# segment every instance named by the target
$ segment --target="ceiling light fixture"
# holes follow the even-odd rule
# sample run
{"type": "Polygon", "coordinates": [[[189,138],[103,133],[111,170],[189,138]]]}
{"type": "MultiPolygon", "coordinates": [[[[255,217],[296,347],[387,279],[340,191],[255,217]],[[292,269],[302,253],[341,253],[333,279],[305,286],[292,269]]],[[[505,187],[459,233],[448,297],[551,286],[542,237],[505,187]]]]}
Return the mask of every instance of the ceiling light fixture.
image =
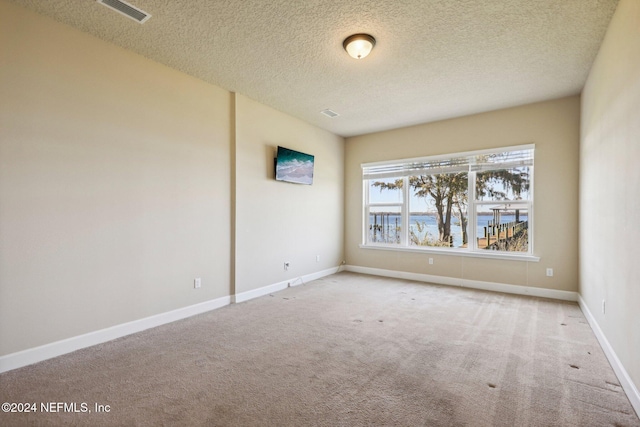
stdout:
{"type": "Polygon", "coordinates": [[[375,45],[376,41],[374,37],[368,34],[355,34],[346,38],[343,43],[344,48],[350,56],[356,59],[361,59],[366,57],[371,51],[375,45]]]}

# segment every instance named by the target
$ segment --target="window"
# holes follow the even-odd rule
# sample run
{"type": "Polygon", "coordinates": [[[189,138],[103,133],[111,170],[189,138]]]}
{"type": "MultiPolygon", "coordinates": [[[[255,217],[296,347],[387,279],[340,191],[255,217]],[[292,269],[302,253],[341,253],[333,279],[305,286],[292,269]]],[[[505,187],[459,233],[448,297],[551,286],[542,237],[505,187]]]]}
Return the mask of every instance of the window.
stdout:
{"type": "Polygon", "coordinates": [[[450,253],[518,256],[531,256],[533,252],[533,179],[534,145],[522,146],[430,157],[363,164],[364,212],[363,246],[368,247],[394,248],[408,250],[445,251],[450,253]]]}

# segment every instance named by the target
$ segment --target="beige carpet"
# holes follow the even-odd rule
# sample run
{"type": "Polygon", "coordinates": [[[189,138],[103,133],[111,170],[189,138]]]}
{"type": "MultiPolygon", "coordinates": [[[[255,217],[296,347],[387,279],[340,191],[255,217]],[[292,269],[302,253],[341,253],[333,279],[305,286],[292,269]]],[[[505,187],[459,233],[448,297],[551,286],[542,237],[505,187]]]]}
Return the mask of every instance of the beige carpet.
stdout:
{"type": "Polygon", "coordinates": [[[330,426],[640,426],[639,421],[577,304],[440,286],[342,272],[311,283],[164,326],[0,375],[0,402],[50,402],[85,403],[92,413],[72,413],[0,414],[1,426],[41,425],[330,426]],[[95,403],[111,406],[109,413],[95,413],[95,403]]]}

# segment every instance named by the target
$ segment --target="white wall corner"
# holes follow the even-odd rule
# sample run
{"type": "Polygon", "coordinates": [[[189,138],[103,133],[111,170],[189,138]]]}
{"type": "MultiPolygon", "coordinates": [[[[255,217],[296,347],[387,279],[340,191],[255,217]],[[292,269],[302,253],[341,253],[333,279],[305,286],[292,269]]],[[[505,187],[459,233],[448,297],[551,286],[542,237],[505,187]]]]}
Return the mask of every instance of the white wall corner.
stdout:
{"type": "Polygon", "coordinates": [[[0,373],[19,368],[78,350],[109,341],[148,329],[210,311],[230,304],[231,298],[228,296],[219,298],[133,321],[47,344],[37,347],[13,353],[0,357],[0,373]]]}
{"type": "Polygon", "coordinates": [[[578,302],[581,309],[601,346],[619,381],[637,415],[640,417],[640,393],[638,389],[617,356],[613,348],[608,341],[602,330],[583,299],[579,294],[578,302]]]}

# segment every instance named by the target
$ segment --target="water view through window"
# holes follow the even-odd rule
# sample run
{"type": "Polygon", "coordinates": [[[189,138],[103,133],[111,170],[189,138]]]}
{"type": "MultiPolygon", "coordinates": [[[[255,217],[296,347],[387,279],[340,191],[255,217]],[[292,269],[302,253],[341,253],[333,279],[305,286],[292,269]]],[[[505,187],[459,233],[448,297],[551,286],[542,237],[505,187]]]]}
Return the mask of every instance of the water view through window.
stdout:
{"type": "Polygon", "coordinates": [[[365,243],[369,244],[414,247],[456,248],[477,251],[517,252],[531,254],[532,244],[529,232],[532,218],[533,198],[532,190],[533,174],[533,150],[532,145],[511,150],[467,153],[463,155],[439,156],[363,166],[363,182],[365,186],[364,204],[366,223],[365,243]]]}
{"type": "MultiPolygon", "coordinates": [[[[528,229],[527,213],[521,211],[517,219],[515,212],[508,211],[500,215],[500,223],[495,223],[493,213],[489,212],[479,213],[477,217],[476,237],[479,249],[487,249],[487,243],[490,245],[499,239],[495,228],[502,228],[501,236],[505,240],[508,232],[510,238],[518,233],[528,229]],[[525,224],[514,230],[517,223],[525,224]],[[485,233],[491,235],[487,241],[485,233]]],[[[369,223],[375,226],[369,231],[369,241],[375,243],[400,243],[402,218],[398,212],[390,212],[386,209],[370,213],[369,223]]],[[[437,238],[439,234],[436,215],[427,213],[411,213],[409,229],[411,238],[410,246],[445,246],[437,243],[437,238]]],[[[466,247],[463,243],[463,234],[459,221],[454,221],[452,229],[452,247],[466,247]]],[[[526,246],[521,243],[515,251],[526,251],[526,246]]],[[[528,242],[525,238],[524,243],[528,242]]]]}

